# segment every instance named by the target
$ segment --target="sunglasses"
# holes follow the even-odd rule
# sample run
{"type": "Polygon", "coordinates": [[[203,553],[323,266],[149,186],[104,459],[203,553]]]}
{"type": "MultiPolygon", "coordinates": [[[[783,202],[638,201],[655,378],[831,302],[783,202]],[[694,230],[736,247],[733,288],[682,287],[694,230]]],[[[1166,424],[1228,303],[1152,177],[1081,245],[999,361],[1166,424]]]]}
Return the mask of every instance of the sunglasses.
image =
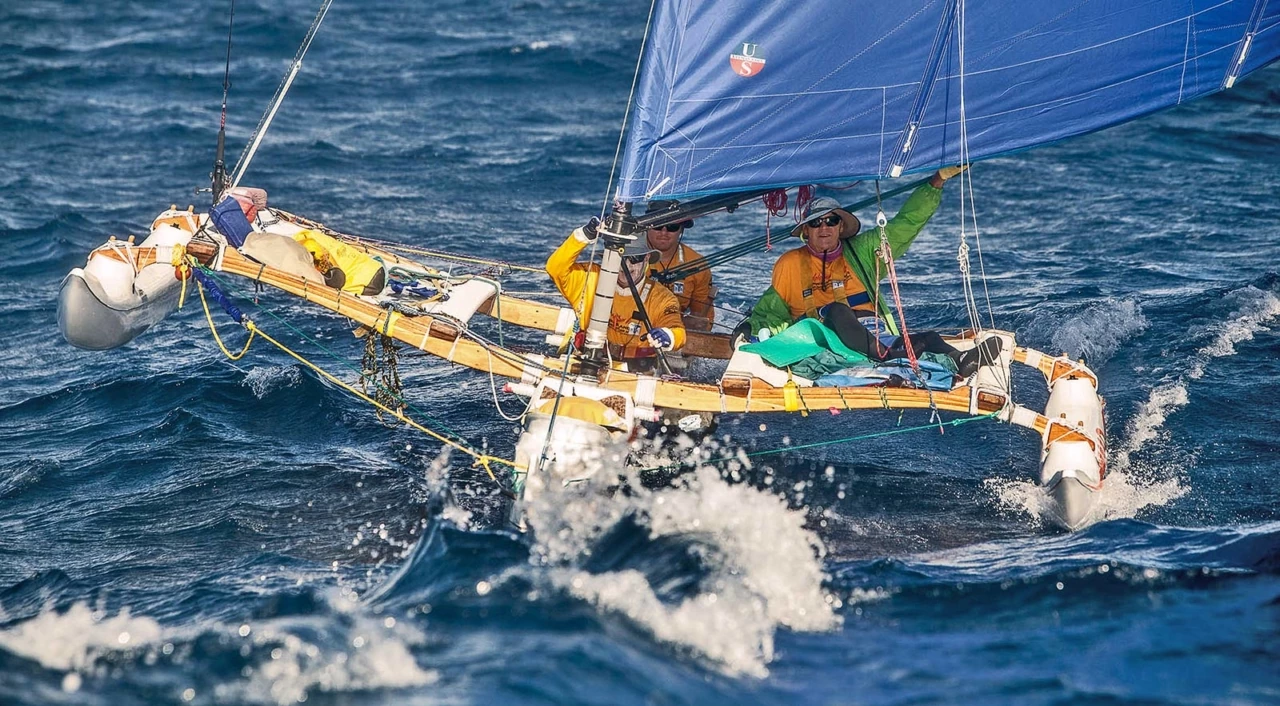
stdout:
{"type": "Polygon", "coordinates": [[[662,226],[656,226],[651,229],[653,230],[665,230],[673,233],[678,232],[686,227],[691,222],[687,221],[677,223],[669,224],[662,226]]]}
{"type": "Polygon", "coordinates": [[[842,220],[840,216],[832,214],[825,217],[815,218],[805,222],[805,226],[816,229],[825,226],[835,226],[841,223],[842,220]]]}

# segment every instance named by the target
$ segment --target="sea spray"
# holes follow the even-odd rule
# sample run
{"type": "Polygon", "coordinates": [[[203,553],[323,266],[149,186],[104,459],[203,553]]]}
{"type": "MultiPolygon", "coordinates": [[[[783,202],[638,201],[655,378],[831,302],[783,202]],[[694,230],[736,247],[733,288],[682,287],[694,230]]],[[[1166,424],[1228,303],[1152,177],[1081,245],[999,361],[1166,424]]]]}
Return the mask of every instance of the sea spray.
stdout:
{"type": "Polygon", "coordinates": [[[122,670],[158,670],[172,685],[174,699],[187,692],[194,698],[211,694],[217,702],[241,702],[284,705],[305,702],[310,694],[424,686],[436,682],[438,674],[420,667],[409,648],[424,643],[425,635],[410,623],[367,610],[365,606],[334,590],[322,604],[329,607],[316,615],[278,617],[234,624],[210,623],[171,629],[148,617],[132,615],[127,607],[110,616],[83,603],[72,604],[65,612],[47,611],[0,632],[0,648],[49,669],[68,673],[59,681],[67,692],[79,689],[85,678],[105,678],[122,670]],[[222,663],[222,670],[206,670],[210,663],[222,663]],[[198,652],[200,663],[192,661],[198,652]]]}
{"type": "MultiPolygon", "coordinates": [[[[1194,464],[1195,455],[1184,450],[1177,459],[1160,463],[1146,462],[1139,467],[1133,463],[1133,454],[1165,438],[1164,425],[1171,415],[1190,403],[1188,384],[1203,377],[1210,362],[1236,354],[1236,344],[1252,339],[1255,334],[1267,328],[1267,322],[1280,314],[1280,299],[1270,292],[1249,286],[1226,295],[1225,300],[1234,310],[1226,320],[1208,328],[1213,338],[1193,354],[1182,372],[1155,386],[1128,424],[1122,442],[1112,445],[1109,468],[1095,520],[1136,517],[1147,508],[1165,506],[1186,494],[1190,489],[1178,478],[1194,464]]],[[[1028,480],[989,479],[984,482],[1003,509],[1032,516],[1038,524],[1052,509],[1036,483],[1028,480]]],[[[1109,342],[1114,337],[1109,330],[1102,337],[1109,342]]]]}
{"type": "Polygon", "coordinates": [[[1080,313],[1067,319],[1055,328],[1049,350],[1050,353],[1067,352],[1077,357],[1084,357],[1095,369],[1104,363],[1128,341],[1148,328],[1149,324],[1139,303],[1131,299],[1109,299],[1091,306],[1080,313]]]}
{"type": "Polygon", "coordinates": [[[554,586],[611,614],[622,615],[659,640],[699,655],[726,673],[763,677],[774,654],[774,633],[781,627],[803,631],[831,630],[840,624],[833,607],[839,603],[824,589],[823,546],[817,536],[805,528],[805,512],[788,509],[786,499],[744,484],[729,483],[717,467],[704,465],[678,479],[672,486],[652,490],[644,488],[634,473],[622,479],[628,490],[610,495],[583,484],[543,494],[530,508],[530,524],[535,536],[533,560],[546,568],[546,576],[554,586]],[[624,567],[596,572],[585,569],[611,529],[630,518],[654,541],[681,539],[693,544],[706,573],[686,595],[673,597],[660,590],[642,571],[624,567]]]}

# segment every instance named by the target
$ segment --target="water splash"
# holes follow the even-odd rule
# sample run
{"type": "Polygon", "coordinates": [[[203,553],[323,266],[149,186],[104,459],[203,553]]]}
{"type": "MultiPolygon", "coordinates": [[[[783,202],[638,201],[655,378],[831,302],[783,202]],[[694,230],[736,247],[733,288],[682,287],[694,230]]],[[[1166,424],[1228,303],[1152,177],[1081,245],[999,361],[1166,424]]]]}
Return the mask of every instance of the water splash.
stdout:
{"type": "Polygon", "coordinates": [[[50,669],[68,672],[61,681],[65,691],[79,690],[83,675],[101,678],[120,669],[157,669],[162,673],[172,673],[166,667],[203,664],[220,659],[208,652],[225,652],[226,659],[246,662],[236,676],[187,672],[174,687],[187,700],[211,691],[217,701],[284,704],[302,703],[315,692],[342,692],[430,685],[438,680],[438,673],[420,668],[408,648],[426,641],[422,632],[393,618],[364,613],[352,597],[335,596],[327,602],[331,611],[316,616],[276,618],[238,625],[208,624],[194,628],[170,629],[145,616],[134,616],[124,607],[113,617],[78,602],[61,614],[51,609],[0,633],[0,648],[50,669]]]}
{"type": "Polygon", "coordinates": [[[840,624],[834,609],[840,601],[824,589],[823,545],[816,535],[804,528],[805,513],[788,509],[785,498],[725,480],[716,468],[704,466],[681,478],[680,486],[648,491],[635,482],[630,492],[608,496],[580,487],[545,494],[531,504],[529,516],[536,540],[532,555],[535,563],[549,565],[545,575],[555,587],[612,614],[622,615],[657,639],[703,657],[726,673],[764,677],[774,656],[774,634],[780,626],[799,631],[830,631],[840,624]],[[679,538],[696,542],[706,575],[691,594],[672,600],[642,572],[630,567],[593,572],[584,569],[598,542],[627,517],[635,520],[647,533],[650,541],[679,538]]]}
{"type": "Polygon", "coordinates": [[[0,647],[14,654],[36,662],[48,669],[88,672],[103,657],[115,653],[135,653],[161,641],[164,632],[158,622],[146,617],[133,617],[126,607],[114,616],[107,616],[83,603],[75,603],[62,613],[49,610],[0,633],[0,647]]]}
{"type": "Polygon", "coordinates": [[[291,366],[256,366],[248,372],[242,384],[249,387],[257,399],[263,399],[272,392],[278,389],[297,386],[303,380],[298,368],[291,366]]]}
{"type": "Polygon", "coordinates": [[[1153,441],[1163,438],[1163,425],[1169,416],[1189,403],[1187,382],[1202,378],[1210,362],[1236,354],[1236,344],[1253,338],[1256,333],[1267,328],[1267,321],[1280,314],[1280,299],[1273,293],[1249,286],[1228,294],[1225,299],[1235,310],[1227,320],[1209,329],[1214,335],[1212,340],[1194,353],[1185,372],[1173,380],[1155,387],[1129,425],[1125,442],[1114,447],[1112,469],[1121,472],[1130,471],[1132,455],[1153,441]]]}
{"type": "MultiPolygon", "coordinates": [[[[1273,293],[1249,286],[1226,295],[1225,300],[1234,310],[1227,320],[1211,328],[1212,340],[1193,354],[1183,373],[1153,388],[1129,424],[1122,443],[1113,445],[1107,479],[1093,521],[1136,517],[1147,508],[1165,506],[1188,493],[1189,489],[1179,476],[1194,465],[1195,455],[1187,451],[1178,452],[1176,459],[1159,464],[1133,464],[1134,454],[1154,443],[1166,444],[1169,437],[1163,426],[1170,416],[1190,403],[1188,382],[1202,378],[1210,362],[1236,354],[1236,344],[1253,338],[1255,334],[1267,328],[1267,322],[1280,314],[1280,299],[1273,293]]],[[[1031,517],[1038,525],[1051,515],[1052,508],[1038,484],[1026,480],[990,479],[984,482],[1000,508],[1006,511],[1031,517]]],[[[1114,353],[1115,335],[1103,335],[1101,350],[1114,353]]],[[[1136,309],[1119,320],[1133,322],[1143,318],[1136,309]]]]}
{"type": "MultiPolygon", "coordinates": [[[[248,625],[238,628],[237,634],[248,639],[241,651],[268,657],[247,670],[248,682],[220,686],[217,695],[281,705],[302,703],[314,692],[346,692],[431,685],[439,680],[438,673],[420,668],[408,647],[424,643],[424,634],[406,623],[400,623],[389,617],[380,620],[368,615],[352,613],[340,643],[302,638],[297,634],[312,635],[315,631],[286,622],[281,625],[264,624],[259,630],[248,630],[248,625]]],[[[322,634],[331,626],[323,626],[322,634]]]]}
{"type": "Polygon", "coordinates": [[[1097,367],[1110,358],[1127,341],[1150,326],[1138,301],[1127,299],[1118,300],[1110,299],[1090,307],[1081,313],[1067,320],[1055,329],[1050,346],[1050,351],[1068,351],[1087,358],[1093,366],[1097,367]]]}

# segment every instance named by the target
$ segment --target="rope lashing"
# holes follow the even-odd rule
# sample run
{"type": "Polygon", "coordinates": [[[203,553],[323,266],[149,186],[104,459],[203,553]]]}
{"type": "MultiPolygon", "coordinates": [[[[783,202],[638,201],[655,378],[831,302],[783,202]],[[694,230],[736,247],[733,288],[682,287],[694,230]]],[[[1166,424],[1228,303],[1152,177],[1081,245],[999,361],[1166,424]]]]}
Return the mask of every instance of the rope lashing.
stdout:
{"type": "MultiPolygon", "coordinates": [[[[854,436],[793,446],[787,446],[742,454],[737,454],[704,461],[697,461],[698,464],[717,464],[740,460],[744,457],[751,458],[853,442],[919,431],[938,429],[948,426],[954,427],[973,422],[996,418],[1000,412],[996,412],[970,417],[963,417],[946,422],[934,423],[906,428],[900,428],[879,432],[875,432],[854,436]]],[[[641,469],[641,473],[675,470],[681,468],[682,463],[641,469]]]]}
{"type": "Polygon", "coordinates": [[[197,290],[200,294],[203,310],[213,338],[225,356],[232,361],[239,361],[248,351],[254,338],[254,328],[247,325],[251,323],[212,280],[197,268],[190,271],[198,281],[197,290]],[[206,289],[212,298],[223,306],[224,310],[238,323],[245,324],[249,331],[249,336],[240,352],[233,354],[224,343],[219,334],[213,320],[212,315],[206,296],[206,289]]]}

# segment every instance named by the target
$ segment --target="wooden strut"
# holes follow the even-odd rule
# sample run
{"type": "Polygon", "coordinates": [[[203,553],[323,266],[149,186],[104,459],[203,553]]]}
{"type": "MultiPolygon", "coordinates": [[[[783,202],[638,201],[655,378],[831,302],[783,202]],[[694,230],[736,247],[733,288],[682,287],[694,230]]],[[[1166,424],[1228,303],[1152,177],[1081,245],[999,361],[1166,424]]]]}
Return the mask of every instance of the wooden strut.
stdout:
{"type": "MultiPolygon", "coordinates": [[[[221,271],[269,285],[341,315],[371,329],[379,331],[413,347],[462,366],[508,378],[522,379],[525,366],[508,358],[521,358],[520,354],[508,350],[509,356],[491,355],[490,349],[460,335],[455,325],[430,316],[409,316],[385,309],[364,298],[324,287],[308,287],[305,279],[252,261],[229,247],[222,254],[221,271]]],[[[904,388],[851,387],[847,388],[811,387],[804,390],[805,403],[811,411],[824,408],[840,410],[869,409],[933,409],[970,414],[970,389],[964,385],[948,392],[934,392],[932,402],[927,391],[904,388]]],[[[750,385],[722,391],[715,385],[678,381],[658,381],[652,403],[657,408],[709,412],[784,412],[787,408],[783,390],[754,380],[750,385]]],[[[602,388],[635,396],[643,376],[619,370],[609,370],[598,384],[602,388]]],[[[198,239],[187,246],[187,251],[205,265],[216,259],[218,246],[198,239]]],[[[988,394],[979,400],[979,413],[992,413],[1004,407],[1004,398],[988,394]]],[[[551,371],[545,378],[554,382],[565,358],[539,358],[551,371]]]]}
{"type": "MultiPolygon", "coordinates": [[[[518,380],[524,376],[524,367],[511,360],[522,355],[494,356],[485,346],[461,338],[457,326],[448,320],[426,316],[409,317],[380,307],[360,297],[326,287],[311,286],[305,279],[252,261],[230,247],[223,254],[222,271],[267,284],[378,331],[386,329],[391,337],[432,355],[468,368],[518,380]]],[[[775,388],[753,378],[727,378],[717,385],[678,381],[658,381],[653,406],[695,412],[787,412],[783,388],[775,388]]],[[[936,409],[970,414],[970,388],[962,385],[948,392],[934,392],[932,404],[927,391],[908,388],[856,387],[847,388],[813,387],[804,389],[804,402],[809,409],[936,409]]],[[[503,322],[553,331],[560,308],[503,295],[501,305],[503,322]]],[[[1065,357],[1053,357],[1026,347],[1016,347],[1012,360],[1039,369],[1050,384],[1066,374],[1080,375],[1097,381],[1089,370],[1065,357]]],[[[641,375],[612,369],[599,386],[635,396],[641,375]]],[[[206,265],[215,259],[218,246],[206,241],[192,240],[186,250],[206,265]]],[[[985,391],[978,396],[978,413],[991,413],[1004,408],[1006,398],[985,391]]],[[[126,251],[139,269],[156,262],[156,247],[132,247],[126,251]]],[[[370,249],[394,264],[422,265],[387,252],[370,249]]],[[[1038,412],[1032,428],[1043,434],[1051,421],[1038,412]]],[[[121,251],[102,247],[91,254],[121,260],[121,251]]],[[[547,368],[563,370],[564,358],[545,359],[547,368]]],[[[486,314],[493,305],[492,298],[480,311],[486,314]]],[[[702,334],[707,339],[723,338],[727,348],[728,338],[702,334]]]]}

